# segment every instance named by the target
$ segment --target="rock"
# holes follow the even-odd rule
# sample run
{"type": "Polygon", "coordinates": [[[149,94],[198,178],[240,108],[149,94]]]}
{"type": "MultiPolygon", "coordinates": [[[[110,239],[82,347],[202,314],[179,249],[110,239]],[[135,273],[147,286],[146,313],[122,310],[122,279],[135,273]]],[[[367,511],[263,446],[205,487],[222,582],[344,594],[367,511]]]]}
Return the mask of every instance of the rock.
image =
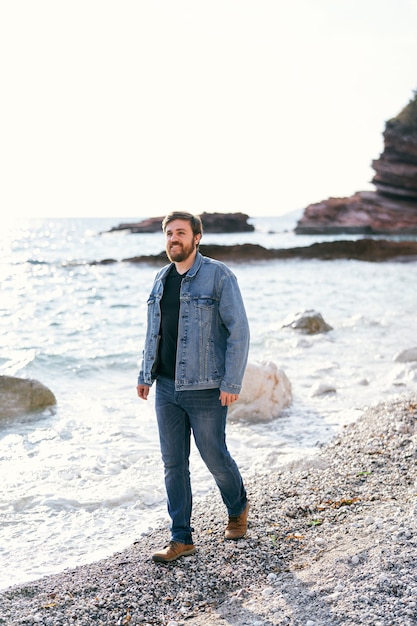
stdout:
{"type": "Polygon", "coordinates": [[[238,401],[231,405],[228,410],[228,419],[255,422],[268,422],[279,416],[283,409],[289,406],[292,400],[292,391],[290,381],[284,372],[273,362],[266,363],[248,363],[244,376],[240,395],[238,401]]]}
{"type": "Polygon", "coordinates": [[[395,354],[394,361],[401,362],[412,362],[417,361],[417,347],[416,347],[404,350],[396,355],[395,354]]]}
{"type": "Polygon", "coordinates": [[[207,245],[200,245],[200,252],[204,255],[218,260],[229,261],[237,260],[247,262],[259,260],[263,260],[269,258],[274,258],[275,251],[271,249],[267,249],[260,245],[256,244],[238,244],[225,246],[217,244],[213,244],[207,245]]]}
{"type": "MultiPolygon", "coordinates": [[[[334,259],[355,259],[363,261],[381,261],[393,259],[403,260],[408,259],[412,260],[417,259],[417,241],[392,241],[381,239],[364,238],[356,241],[348,240],[315,243],[309,246],[279,249],[271,249],[255,244],[241,244],[228,246],[216,245],[201,245],[200,250],[203,255],[226,262],[247,262],[264,260],[296,258],[329,260],[334,259]]],[[[139,263],[148,263],[160,265],[167,262],[165,251],[158,254],[134,257],[123,259],[124,262],[139,263]]],[[[98,260],[93,263],[100,263],[98,260]]]]}
{"type": "MultiPolygon", "coordinates": [[[[247,223],[249,216],[240,212],[232,213],[209,213],[203,212],[200,216],[203,226],[203,233],[222,233],[245,232],[250,232],[254,231],[254,226],[247,223]]],[[[109,232],[124,230],[128,230],[132,233],[147,233],[160,232],[162,221],[165,216],[149,218],[137,223],[124,223],[112,228],[109,232]]]]}
{"type": "Polygon", "coordinates": [[[0,378],[0,417],[13,417],[29,413],[38,412],[56,405],[56,399],[53,393],[45,386],[37,380],[20,378],[1,375],[0,378]]]}
{"type": "Polygon", "coordinates": [[[336,389],[335,385],[329,382],[318,382],[311,387],[310,394],[313,397],[323,396],[324,395],[336,393],[336,389]]]}
{"type": "Polygon", "coordinates": [[[373,191],[360,191],[349,197],[337,198],[330,198],[324,201],[310,205],[306,208],[302,217],[297,223],[295,230],[296,234],[335,234],[344,233],[387,234],[393,235],[404,234],[417,234],[417,202],[408,199],[390,198],[373,191]]]}
{"type": "Polygon", "coordinates": [[[297,313],[295,317],[291,317],[289,322],[284,323],[283,327],[289,327],[307,334],[315,334],[327,332],[333,329],[330,325],[326,323],[321,314],[312,310],[308,310],[301,313],[297,313]]]}
{"type": "Polygon", "coordinates": [[[395,196],[417,199],[417,91],[415,96],[397,116],[387,122],[384,134],[384,150],[379,159],[373,161],[372,165],[376,173],[373,180],[378,191],[389,196],[395,196]]]}
{"type": "MultiPolygon", "coordinates": [[[[271,249],[255,244],[241,244],[228,246],[216,245],[217,244],[200,246],[201,254],[226,262],[247,262],[265,260],[296,258],[329,260],[336,259],[355,259],[363,261],[378,262],[389,260],[417,260],[417,241],[399,241],[365,238],[356,241],[344,240],[317,243],[307,246],[279,249],[271,249]]],[[[163,251],[155,255],[144,255],[122,259],[123,262],[138,263],[146,263],[160,265],[167,263],[166,253],[163,251]]],[[[117,259],[91,260],[89,265],[110,264],[117,263],[117,259]]]]}
{"type": "Polygon", "coordinates": [[[203,225],[203,231],[206,233],[221,233],[244,232],[252,232],[256,229],[253,225],[246,223],[250,216],[239,212],[226,214],[218,213],[205,213],[205,212],[200,215],[203,225]]]}
{"type": "Polygon", "coordinates": [[[380,157],[371,163],[376,173],[372,181],[377,191],[359,191],[349,197],[331,198],[308,206],[295,228],[296,234],[331,233],[344,232],[386,234],[417,234],[417,94],[396,117],[386,122],[384,136],[384,149],[380,157]]]}

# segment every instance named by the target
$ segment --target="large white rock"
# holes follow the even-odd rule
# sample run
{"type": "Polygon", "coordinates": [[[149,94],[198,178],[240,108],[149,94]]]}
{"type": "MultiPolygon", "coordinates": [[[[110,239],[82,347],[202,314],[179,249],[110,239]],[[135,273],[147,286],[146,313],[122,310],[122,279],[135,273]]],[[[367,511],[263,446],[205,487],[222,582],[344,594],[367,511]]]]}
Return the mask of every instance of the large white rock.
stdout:
{"type": "Polygon", "coordinates": [[[270,421],[279,416],[283,409],[289,406],[292,400],[292,393],[291,384],[285,373],[272,362],[265,363],[248,363],[245,373],[238,401],[229,407],[228,415],[229,419],[256,422],[265,422],[270,421]]]}

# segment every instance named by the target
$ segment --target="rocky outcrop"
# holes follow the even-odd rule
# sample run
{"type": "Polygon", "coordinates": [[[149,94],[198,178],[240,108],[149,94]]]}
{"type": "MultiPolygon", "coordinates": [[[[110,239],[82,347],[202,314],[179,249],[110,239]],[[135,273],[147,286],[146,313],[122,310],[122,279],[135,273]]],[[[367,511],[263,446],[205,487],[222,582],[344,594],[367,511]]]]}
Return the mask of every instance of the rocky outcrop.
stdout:
{"type": "MultiPolygon", "coordinates": [[[[245,232],[250,232],[254,231],[254,226],[248,223],[249,216],[240,212],[234,213],[208,213],[204,212],[200,216],[203,226],[204,233],[222,233],[245,232]]],[[[108,232],[127,230],[132,233],[152,233],[161,231],[161,224],[164,216],[151,218],[135,223],[123,223],[113,228],[108,232]]]]}
{"type": "Polygon", "coordinates": [[[372,181],[375,185],[379,193],[393,197],[417,199],[417,92],[414,99],[402,110],[398,116],[388,121],[384,133],[384,150],[379,159],[373,161],[372,165],[376,173],[372,181]]]}
{"type": "Polygon", "coordinates": [[[350,197],[330,198],[321,202],[309,205],[305,210],[295,229],[296,234],[352,233],[385,234],[417,234],[417,94],[397,117],[387,121],[384,133],[384,149],[380,157],[372,162],[375,173],[372,181],[377,191],[357,192],[350,197]]]}
{"type": "Polygon", "coordinates": [[[0,378],[0,418],[14,417],[28,413],[39,412],[56,405],[56,399],[53,393],[45,386],[37,380],[20,378],[1,375],[0,378]]]}
{"type": "Polygon", "coordinates": [[[306,208],[302,217],[298,222],[294,232],[298,234],[334,234],[347,233],[396,235],[405,234],[417,234],[417,202],[407,199],[394,198],[385,196],[378,192],[368,191],[363,191],[346,198],[330,198],[322,202],[310,205],[306,208]]]}
{"type": "MultiPolygon", "coordinates": [[[[308,246],[280,249],[269,249],[256,244],[246,244],[226,246],[216,245],[210,245],[200,246],[200,250],[203,255],[226,262],[253,262],[267,260],[296,258],[329,260],[336,259],[355,259],[363,261],[383,261],[395,259],[412,261],[417,259],[417,241],[396,241],[381,239],[364,238],[356,241],[346,240],[316,243],[308,246]]],[[[151,263],[160,266],[168,261],[164,251],[159,254],[126,258],[123,262],[140,263],[151,263]]],[[[109,263],[109,259],[104,262],[109,263]]]]}

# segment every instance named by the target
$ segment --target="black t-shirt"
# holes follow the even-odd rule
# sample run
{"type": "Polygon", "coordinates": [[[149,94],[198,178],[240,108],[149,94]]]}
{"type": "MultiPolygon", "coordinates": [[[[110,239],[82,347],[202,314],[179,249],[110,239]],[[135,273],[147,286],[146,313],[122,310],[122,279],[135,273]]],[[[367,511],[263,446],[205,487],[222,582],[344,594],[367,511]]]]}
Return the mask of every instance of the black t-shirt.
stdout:
{"type": "Polygon", "coordinates": [[[157,374],[175,379],[175,370],[178,330],[179,311],[180,303],[180,294],[181,284],[183,276],[177,272],[174,264],[166,277],[163,295],[161,301],[161,317],[160,338],[158,358],[157,374]]]}

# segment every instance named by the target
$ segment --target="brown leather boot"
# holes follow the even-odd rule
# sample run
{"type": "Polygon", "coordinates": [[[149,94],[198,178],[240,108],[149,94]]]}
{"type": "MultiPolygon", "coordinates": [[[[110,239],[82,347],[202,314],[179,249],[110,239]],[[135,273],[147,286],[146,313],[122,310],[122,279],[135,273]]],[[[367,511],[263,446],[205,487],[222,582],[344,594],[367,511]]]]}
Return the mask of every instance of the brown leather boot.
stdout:
{"type": "Polygon", "coordinates": [[[185,544],[174,541],[170,541],[170,543],[162,549],[152,555],[152,560],[156,562],[168,563],[177,559],[182,556],[186,556],[194,554],[197,551],[193,544],[185,544]]]}
{"type": "Polygon", "coordinates": [[[249,509],[249,503],[247,503],[245,510],[241,514],[237,516],[229,516],[228,524],[225,530],[225,538],[227,539],[236,540],[242,538],[246,534],[247,530],[247,520],[249,509]]]}

